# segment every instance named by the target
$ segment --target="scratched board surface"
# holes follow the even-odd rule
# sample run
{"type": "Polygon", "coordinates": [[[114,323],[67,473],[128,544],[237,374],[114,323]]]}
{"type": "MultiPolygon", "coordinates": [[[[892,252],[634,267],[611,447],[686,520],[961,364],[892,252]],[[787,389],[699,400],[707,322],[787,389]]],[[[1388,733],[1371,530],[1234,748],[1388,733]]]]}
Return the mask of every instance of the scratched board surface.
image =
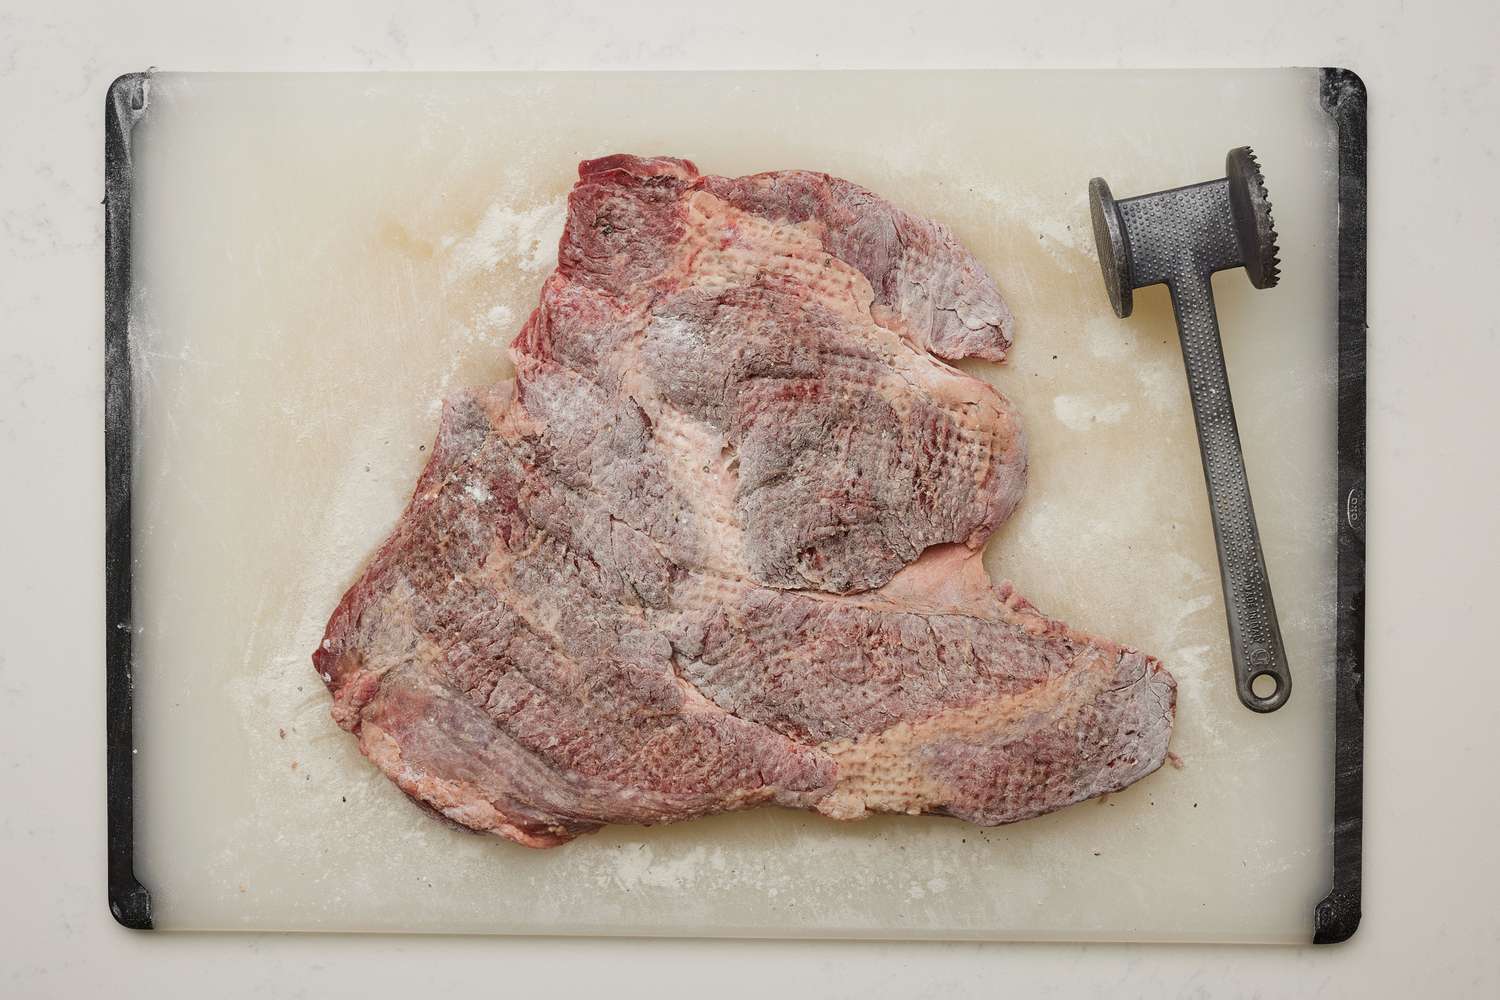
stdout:
{"type": "Polygon", "coordinates": [[[287,76],[154,75],[135,139],[133,353],[137,390],[135,493],[137,869],[162,928],[1304,941],[1329,877],[1335,390],[1333,137],[1310,70],[1234,72],[1062,72],[287,76]],[[510,375],[506,349],[551,269],[578,160],[617,151],[684,156],[719,175],[801,167],[842,175],[951,228],[993,273],[1017,316],[1016,345],[1006,366],[964,362],[1018,405],[1031,443],[1031,484],[1018,512],[990,541],[985,565],[1053,616],[1160,656],[1181,684],[1173,750],[1179,761],[1124,792],[1004,829],[984,830],[947,818],[882,817],[848,825],[793,811],[763,810],[660,828],[616,827],[543,853],[452,829],[411,805],[334,724],[309,660],[331,608],[399,514],[426,459],[445,395],[510,375]],[[1164,289],[1140,292],[1130,321],[1114,319],[1097,272],[1085,194],[1090,175],[1106,174],[1118,197],[1219,176],[1227,148],[1249,143],[1265,165],[1286,266],[1280,287],[1257,293],[1239,271],[1215,279],[1241,432],[1296,687],[1289,706],[1270,717],[1247,712],[1234,697],[1214,547],[1179,349],[1164,289]]]}

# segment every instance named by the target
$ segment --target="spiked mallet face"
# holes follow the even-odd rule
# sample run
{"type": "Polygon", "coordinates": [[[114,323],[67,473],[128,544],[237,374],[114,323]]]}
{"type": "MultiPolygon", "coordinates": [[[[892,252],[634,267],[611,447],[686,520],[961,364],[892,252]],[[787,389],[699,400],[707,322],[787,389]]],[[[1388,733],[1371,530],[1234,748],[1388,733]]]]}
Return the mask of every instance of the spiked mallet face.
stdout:
{"type": "Polygon", "coordinates": [[[1225,178],[1116,201],[1102,177],[1089,183],[1094,230],[1104,282],[1116,314],[1123,318],[1132,314],[1134,289],[1162,283],[1169,287],[1182,345],[1217,543],[1237,692],[1243,704],[1258,712],[1275,711],[1290,697],[1291,680],[1260,543],[1231,400],[1210,279],[1216,272],[1242,266],[1256,288],[1272,288],[1279,279],[1278,247],[1264,180],[1252,150],[1243,146],[1228,152],[1225,178]]]}

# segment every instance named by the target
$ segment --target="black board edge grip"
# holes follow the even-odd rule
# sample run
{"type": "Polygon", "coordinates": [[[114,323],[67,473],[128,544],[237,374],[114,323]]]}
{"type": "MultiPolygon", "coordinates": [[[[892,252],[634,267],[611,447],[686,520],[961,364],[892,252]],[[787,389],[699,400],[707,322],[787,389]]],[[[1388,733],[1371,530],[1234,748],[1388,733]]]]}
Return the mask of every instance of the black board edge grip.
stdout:
{"type": "Polygon", "coordinates": [[[131,139],[135,124],[144,113],[149,99],[149,73],[133,73],[120,76],[108,86],[105,104],[105,528],[106,780],[107,810],[108,903],[112,918],[128,929],[150,929],[153,925],[150,893],[134,875],[132,614],[131,518],[133,387],[128,344],[131,285],[131,206],[132,176],[131,139]]]}
{"type": "Polygon", "coordinates": [[[1352,69],[1324,68],[1320,74],[1320,103],[1335,123],[1337,139],[1338,404],[1336,549],[1337,553],[1337,598],[1335,632],[1334,783],[1332,841],[1333,862],[1331,888],[1314,909],[1313,942],[1332,945],[1350,939],[1362,917],[1362,861],[1364,734],[1364,659],[1366,470],[1367,92],[1364,82],[1352,69]]]}

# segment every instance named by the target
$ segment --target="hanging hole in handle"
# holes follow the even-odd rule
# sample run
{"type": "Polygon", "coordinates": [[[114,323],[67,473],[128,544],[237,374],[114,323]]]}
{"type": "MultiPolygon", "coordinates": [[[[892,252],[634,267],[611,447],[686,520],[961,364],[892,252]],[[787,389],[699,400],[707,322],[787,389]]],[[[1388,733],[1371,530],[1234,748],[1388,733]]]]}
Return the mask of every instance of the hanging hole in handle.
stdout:
{"type": "Polygon", "coordinates": [[[1291,679],[1284,669],[1279,670],[1265,663],[1261,663],[1252,658],[1252,674],[1238,686],[1241,703],[1256,713],[1270,713],[1278,710],[1287,702],[1291,691],[1291,679]]]}
{"type": "Polygon", "coordinates": [[[1267,701],[1273,698],[1278,692],[1280,685],[1279,677],[1268,671],[1256,674],[1251,678],[1249,686],[1252,695],[1258,700],[1267,701]]]}

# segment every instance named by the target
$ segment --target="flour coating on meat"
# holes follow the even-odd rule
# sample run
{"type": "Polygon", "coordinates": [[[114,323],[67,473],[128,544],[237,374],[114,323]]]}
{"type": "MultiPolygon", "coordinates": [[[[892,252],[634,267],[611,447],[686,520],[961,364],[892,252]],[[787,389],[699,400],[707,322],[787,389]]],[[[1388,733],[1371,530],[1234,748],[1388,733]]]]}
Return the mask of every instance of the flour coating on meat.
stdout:
{"type": "Polygon", "coordinates": [[[654,824],[764,804],[808,808],[845,820],[872,812],[945,813],[988,825],[1012,822],[1129,785],[1162,764],[1172,725],[1176,685],[1154,658],[1052,621],[982,570],[982,545],[1019,502],[1026,480],[1026,444],[1014,407],[993,389],[941,360],[1006,357],[1012,320],[992,280],[942,225],[906,214],[863,188],[822,174],[789,170],[735,179],[703,176],[686,160],[614,156],[582,163],[555,269],[512,348],[516,379],[447,400],[432,457],[401,520],[334,612],[314,662],[334,697],[333,717],[408,795],[459,823],[536,847],[553,846],[608,823],[654,824]]]}

